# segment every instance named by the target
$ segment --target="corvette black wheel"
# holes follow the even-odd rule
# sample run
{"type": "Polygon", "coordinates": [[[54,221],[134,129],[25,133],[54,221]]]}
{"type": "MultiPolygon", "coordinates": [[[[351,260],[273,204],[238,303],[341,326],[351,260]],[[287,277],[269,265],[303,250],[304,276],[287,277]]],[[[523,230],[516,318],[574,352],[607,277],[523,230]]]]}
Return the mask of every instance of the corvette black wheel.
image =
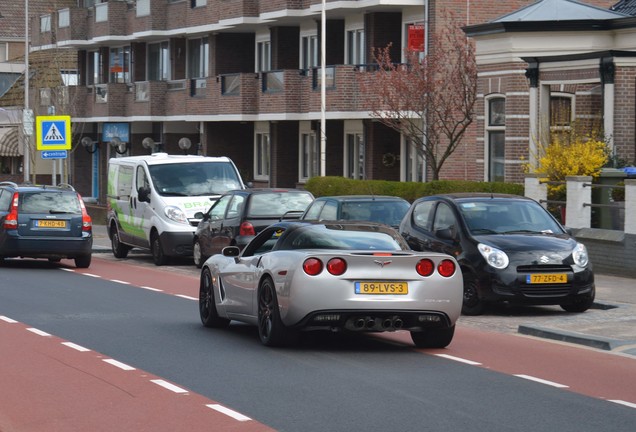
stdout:
{"type": "Polygon", "coordinates": [[[202,271],[200,279],[199,302],[199,309],[201,321],[205,327],[219,328],[228,327],[230,320],[220,317],[216,308],[212,278],[209,268],[206,268],[202,271]]]}
{"type": "Polygon", "coordinates": [[[271,279],[267,278],[260,285],[258,297],[258,330],[260,339],[263,344],[267,346],[283,346],[288,345],[294,342],[298,336],[297,332],[288,328],[282,323],[275,290],[274,285],[271,279]]]}

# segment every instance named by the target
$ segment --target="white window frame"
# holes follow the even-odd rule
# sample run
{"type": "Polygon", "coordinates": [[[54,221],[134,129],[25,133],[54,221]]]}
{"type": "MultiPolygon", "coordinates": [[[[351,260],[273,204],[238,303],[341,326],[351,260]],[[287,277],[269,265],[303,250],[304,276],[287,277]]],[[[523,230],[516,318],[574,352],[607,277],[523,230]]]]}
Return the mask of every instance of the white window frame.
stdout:
{"type": "Polygon", "coordinates": [[[558,92],[550,92],[550,119],[549,117],[550,125],[550,132],[565,131],[569,131],[576,117],[576,108],[575,104],[576,100],[575,94],[570,93],[558,92]],[[552,100],[557,98],[568,99],[570,100],[570,115],[569,124],[565,125],[552,125],[552,100]]]}
{"type": "Polygon", "coordinates": [[[343,168],[343,176],[347,178],[358,179],[365,179],[365,149],[364,128],[361,120],[347,120],[344,125],[343,168]]]}
{"type": "Polygon", "coordinates": [[[40,16],[40,33],[44,33],[51,32],[51,14],[46,14],[48,15],[44,15],[40,16]]]}
{"type": "Polygon", "coordinates": [[[109,49],[108,68],[109,83],[128,83],[132,82],[131,73],[131,46],[121,46],[119,47],[112,47],[109,49]],[[112,72],[111,69],[114,55],[119,56],[119,61],[118,65],[122,67],[122,72],[112,72]]]}
{"type": "Polygon", "coordinates": [[[150,0],[137,0],[136,3],[136,17],[150,16],[150,0]]]}
{"type": "Polygon", "coordinates": [[[491,133],[496,132],[501,132],[504,136],[504,140],[503,144],[504,148],[504,159],[502,163],[504,170],[504,181],[505,179],[505,135],[506,127],[505,114],[506,112],[504,108],[504,121],[503,125],[491,124],[490,102],[496,99],[503,99],[506,105],[506,99],[504,94],[492,94],[484,98],[484,177],[484,181],[495,181],[495,179],[492,167],[491,148],[491,133]]]}
{"type": "Polygon", "coordinates": [[[209,37],[203,36],[205,37],[189,39],[187,47],[188,49],[188,60],[187,65],[188,69],[187,73],[188,78],[207,78],[209,75],[209,61],[210,57],[209,42],[209,37]],[[199,52],[197,54],[198,58],[197,65],[195,66],[194,62],[195,50],[199,52]],[[198,41],[197,47],[192,46],[198,41]],[[196,66],[196,70],[194,70],[196,66]]]}
{"type": "Polygon", "coordinates": [[[315,176],[319,176],[321,171],[320,162],[320,141],[318,138],[319,132],[311,129],[311,122],[304,121],[300,123],[299,134],[299,145],[298,149],[299,153],[299,169],[298,174],[299,182],[304,183],[310,178],[315,176]]]}
{"type": "Polygon", "coordinates": [[[8,42],[0,42],[0,62],[3,62],[8,60],[9,54],[9,46],[8,42]]]}
{"type": "Polygon", "coordinates": [[[401,176],[401,181],[424,182],[426,181],[426,165],[424,156],[414,148],[409,139],[401,134],[400,164],[401,176]]]}
{"type": "Polygon", "coordinates": [[[319,41],[317,32],[315,31],[312,33],[301,34],[300,43],[300,69],[305,70],[317,67],[320,65],[319,52],[319,41]]]}
{"type": "Polygon", "coordinates": [[[265,33],[257,34],[256,39],[255,50],[255,72],[267,72],[271,70],[271,40],[269,32],[265,33]]]}
{"type": "Polygon", "coordinates": [[[366,45],[364,23],[364,18],[361,14],[354,17],[348,18],[345,24],[345,56],[346,64],[366,64],[366,45]]]}
{"type": "Polygon", "coordinates": [[[254,180],[263,181],[269,181],[270,177],[271,161],[271,142],[269,124],[268,122],[255,122],[254,143],[254,180]]]}
{"type": "Polygon", "coordinates": [[[169,41],[163,41],[159,42],[148,44],[147,55],[147,68],[146,72],[148,81],[154,80],[151,77],[151,70],[156,67],[158,67],[156,73],[157,81],[167,81],[171,79],[170,45],[169,41]],[[158,64],[156,65],[151,64],[150,58],[152,46],[159,46],[158,64]]]}
{"type": "Polygon", "coordinates": [[[417,7],[407,7],[402,10],[402,39],[401,43],[402,48],[401,52],[402,58],[402,62],[406,62],[405,53],[405,49],[408,43],[408,30],[410,25],[424,25],[424,52],[419,54],[421,60],[426,54],[428,50],[429,33],[429,26],[426,25],[427,20],[428,0],[425,0],[424,11],[421,6],[417,7]]]}
{"type": "Polygon", "coordinates": [[[100,84],[103,84],[102,79],[102,63],[103,61],[100,50],[90,51],[87,54],[87,62],[88,80],[87,85],[92,86],[100,84]]]}

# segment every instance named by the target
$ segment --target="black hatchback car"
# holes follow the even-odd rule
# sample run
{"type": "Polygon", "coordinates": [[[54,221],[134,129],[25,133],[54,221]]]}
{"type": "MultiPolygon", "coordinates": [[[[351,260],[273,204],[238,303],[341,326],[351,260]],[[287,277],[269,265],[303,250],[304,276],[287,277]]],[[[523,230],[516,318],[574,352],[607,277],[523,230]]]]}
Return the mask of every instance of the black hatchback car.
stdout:
{"type": "Polygon", "coordinates": [[[220,197],[206,213],[196,213],[194,218],[201,219],[194,234],[193,245],[193,256],[195,265],[200,268],[208,257],[220,252],[225,246],[238,246],[242,249],[250,241],[264,228],[283,219],[298,219],[315,197],[308,191],[293,189],[263,188],[253,188],[251,189],[230,191],[220,197]]]}
{"type": "Polygon", "coordinates": [[[63,259],[73,259],[77,268],[88,268],[91,262],[93,237],[92,232],[92,221],[87,212],[82,198],[70,185],[62,184],[55,186],[18,185],[12,182],[0,182],[0,261],[11,257],[44,258],[56,263],[63,259]]]}
{"type": "Polygon", "coordinates": [[[505,301],[512,303],[536,305],[559,305],[567,312],[583,312],[593,304],[595,293],[594,275],[585,246],[570,236],[566,230],[547,210],[534,200],[520,196],[497,194],[476,194],[430,195],[414,201],[400,226],[400,232],[412,249],[442,252],[454,256],[461,266],[464,279],[464,295],[462,312],[467,315],[477,315],[483,313],[489,303],[505,301]]]}

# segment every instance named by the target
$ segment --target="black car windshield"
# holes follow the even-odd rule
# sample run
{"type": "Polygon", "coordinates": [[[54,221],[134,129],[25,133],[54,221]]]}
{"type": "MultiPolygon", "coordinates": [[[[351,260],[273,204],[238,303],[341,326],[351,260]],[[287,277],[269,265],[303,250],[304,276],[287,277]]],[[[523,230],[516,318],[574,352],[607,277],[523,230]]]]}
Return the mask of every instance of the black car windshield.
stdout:
{"type": "Polygon", "coordinates": [[[241,183],[232,164],[228,162],[215,162],[201,161],[201,162],[166,164],[148,166],[152,181],[160,195],[169,196],[188,196],[219,195],[228,191],[241,188],[241,183]]]}
{"type": "Polygon", "coordinates": [[[459,209],[471,233],[475,235],[486,234],[536,233],[563,233],[563,229],[542,206],[535,202],[531,201],[508,199],[489,199],[485,200],[465,201],[459,202],[459,209]]]}
{"type": "Polygon", "coordinates": [[[275,192],[257,193],[252,194],[247,212],[247,217],[265,217],[278,218],[292,211],[303,212],[313,200],[313,196],[308,192],[296,192],[274,191],[275,192]]]}

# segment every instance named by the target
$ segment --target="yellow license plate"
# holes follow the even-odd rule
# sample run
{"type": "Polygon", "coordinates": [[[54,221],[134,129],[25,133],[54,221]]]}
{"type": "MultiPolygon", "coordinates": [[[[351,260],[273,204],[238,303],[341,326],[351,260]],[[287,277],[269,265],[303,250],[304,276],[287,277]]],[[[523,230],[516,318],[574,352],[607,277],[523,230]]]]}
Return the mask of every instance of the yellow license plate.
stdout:
{"type": "Polygon", "coordinates": [[[408,294],[408,282],[390,282],[372,281],[362,282],[355,282],[355,294],[377,294],[400,295],[408,294]]]}
{"type": "Polygon", "coordinates": [[[555,273],[550,273],[546,274],[532,274],[526,276],[526,283],[531,284],[542,284],[563,283],[567,283],[567,274],[555,273]]]}
{"type": "Polygon", "coordinates": [[[62,220],[37,220],[36,222],[36,226],[40,228],[66,228],[66,221],[62,220]]]}

